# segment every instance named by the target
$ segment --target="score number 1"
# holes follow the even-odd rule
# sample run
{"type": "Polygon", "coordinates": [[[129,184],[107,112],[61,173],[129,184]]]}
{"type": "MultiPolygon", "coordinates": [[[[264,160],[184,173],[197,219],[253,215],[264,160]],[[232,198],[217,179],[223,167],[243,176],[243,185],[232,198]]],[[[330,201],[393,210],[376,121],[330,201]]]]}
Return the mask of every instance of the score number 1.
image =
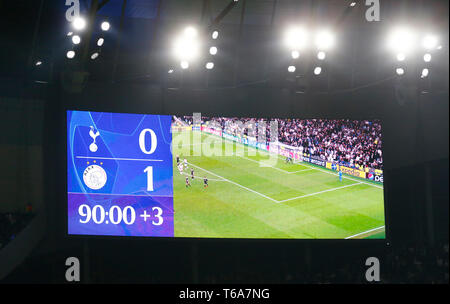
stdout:
{"type": "MultiPolygon", "coordinates": [[[[157,138],[155,132],[151,129],[146,128],[142,130],[139,136],[139,145],[142,152],[148,155],[153,153],[156,149],[157,145],[157,138]],[[148,132],[150,135],[151,143],[150,150],[146,149],[145,141],[145,137],[148,132]]],[[[144,173],[147,173],[147,191],[154,191],[153,182],[153,166],[149,166],[145,168],[144,173]]]]}

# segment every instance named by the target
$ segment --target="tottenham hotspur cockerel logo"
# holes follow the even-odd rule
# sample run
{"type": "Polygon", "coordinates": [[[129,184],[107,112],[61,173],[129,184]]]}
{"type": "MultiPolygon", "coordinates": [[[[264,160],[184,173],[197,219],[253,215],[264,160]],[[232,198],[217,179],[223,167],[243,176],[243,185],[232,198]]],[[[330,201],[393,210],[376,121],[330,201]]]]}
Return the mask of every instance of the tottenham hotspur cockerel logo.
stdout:
{"type": "MultiPolygon", "coordinates": [[[[107,175],[105,171],[101,166],[97,165],[95,159],[93,164],[86,168],[83,173],[83,180],[86,186],[93,190],[97,190],[102,188],[106,183],[107,179],[107,175]]],[[[99,130],[95,131],[93,126],[90,126],[89,136],[92,138],[92,142],[89,146],[89,150],[94,153],[99,149],[96,143],[96,138],[100,135],[99,130]]]]}

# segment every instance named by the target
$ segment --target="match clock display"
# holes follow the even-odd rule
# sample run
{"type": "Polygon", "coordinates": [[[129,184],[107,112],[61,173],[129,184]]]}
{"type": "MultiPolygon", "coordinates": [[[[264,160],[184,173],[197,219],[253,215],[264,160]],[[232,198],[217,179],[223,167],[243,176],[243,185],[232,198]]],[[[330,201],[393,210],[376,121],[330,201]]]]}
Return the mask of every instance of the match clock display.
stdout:
{"type": "Polygon", "coordinates": [[[68,234],[97,235],[174,237],[173,213],[173,176],[171,143],[172,139],[171,128],[171,117],[163,115],[149,115],[68,111],[67,118],[68,227],[68,234]]]}

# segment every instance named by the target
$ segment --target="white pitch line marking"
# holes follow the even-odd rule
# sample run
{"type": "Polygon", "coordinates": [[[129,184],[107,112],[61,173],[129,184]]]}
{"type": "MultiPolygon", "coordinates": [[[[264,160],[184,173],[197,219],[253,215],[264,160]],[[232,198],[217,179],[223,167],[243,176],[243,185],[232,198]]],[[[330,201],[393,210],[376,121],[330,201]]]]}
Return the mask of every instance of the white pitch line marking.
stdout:
{"type": "MultiPolygon", "coordinates": [[[[383,187],[373,184],[362,181],[346,176],[343,175],[342,177],[346,179],[347,179],[358,182],[368,185],[378,188],[383,189],[383,187]]],[[[306,166],[313,169],[329,174],[337,176],[339,175],[336,173],[328,172],[328,171],[313,167],[306,164],[303,164],[306,166]]]]}
{"type": "Polygon", "coordinates": [[[384,225],[373,229],[372,229],[356,234],[345,238],[345,239],[349,239],[359,235],[374,231],[379,230],[385,227],[384,225]]]}
{"type": "Polygon", "coordinates": [[[278,170],[285,173],[289,173],[289,171],[285,170],[275,167],[268,165],[264,165],[263,166],[264,162],[257,161],[246,157],[245,156],[237,155],[240,157],[253,162],[260,164],[260,167],[263,168],[271,168],[277,170],[278,170]]]}
{"type": "Polygon", "coordinates": [[[282,203],[284,202],[293,200],[306,197],[317,195],[323,193],[337,190],[353,186],[358,185],[363,183],[359,182],[353,184],[340,187],[333,188],[317,192],[304,195],[287,199],[279,201],[278,202],[278,203],[282,203]]]}
{"type": "Polygon", "coordinates": [[[227,179],[217,174],[200,167],[188,162],[191,165],[195,167],[211,174],[223,179],[224,180],[235,185],[247,190],[251,192],[261,196],[272,201],[277,203],[278,201],[263,194],[251,189],[237,183],[227,179]]]}
{"type": "Polygon", "coordinates": [[[281,171],[287,174],[291,174],[305,171],[309,171],[314,170],[311,168],[294,171],[289,171],[272,166],[268,165],[264,165],[264,161],[257,161],[246,157],[241,155],[237,155],[239,156],[250,161],[260,164],[260,167],[263,168],[270,168],[281,171]]]}
{"type": "Polygon", "coordinates": [[[310,169],[304,169],[296,171],[289,172],[286,174],[292,174],[300,172],[308,171],[315,170],[312,168],[308,168],[310,169]]]}

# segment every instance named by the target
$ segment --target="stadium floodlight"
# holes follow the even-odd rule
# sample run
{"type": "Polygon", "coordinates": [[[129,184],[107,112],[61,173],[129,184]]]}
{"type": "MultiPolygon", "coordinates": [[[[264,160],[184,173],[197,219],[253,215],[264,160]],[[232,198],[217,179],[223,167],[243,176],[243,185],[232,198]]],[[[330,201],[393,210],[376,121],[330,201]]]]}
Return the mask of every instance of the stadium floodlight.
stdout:
{"type": "Polygon", "coordinates": [[[188,61],[182,61],[181,60],[180,65],[182,69],[186,69],[190,66],[189,65],[188,61]]]}
{"type": "Polygon", "coordinates": [[[73,34],[73,32],[71,31],[67,33],[67,36],[72,36],[73,34]]]}
{"type": "Polygon", "coordinates": [[[99,38],[97,42],[98,47],[99,46],[102,46],[104,43],[104,38],[99,38]]]}
{"type": "Polygon", "coordinates": [[[289,66],[288,68],[288,72],[292,73],[295,72],[296,68],[295,66],[289,66]]]}
{"type": "Polygon", "coordinates": [[[42,61],[38,61],[34,64],[37,66],[41,65],[42,63],[42,61]]]}
{"type": "Polygon", "coordinates": [[[190,26],[186,28],[185,27],[184,34],[184,35],[188,37],[193,38],[197,36],[197,30],[194,28],[190,26]]]}
{"type": "Polygon", "coordinates": [[[205,67],[209,70],[214,68],[214,63],[212,62],[207,62],[205,67]]]}
{"type": "Polygon", "coordinates": [[[299,58],[300,54],[298,51],[295,50],[291,52],[291,55],[293,59],[295,59],[299,58]]]}
{"type": "Polygon", "coordinates": [[[396,71],[397,75],[403,75],[404,73],[404,69],[402,68],[397,68],[396,71]]]}
{"type": "Polygon", "coordinates": [[[398,61],[404,61],[406,57],[404,53],[398,53],[397,56],[396,55],[398,61]]]}
{"type": "Polygon", "coordinates": [[[80,43],[81,42],[81,38],[77,35],[75,35],[72,37],[72,40],[73,44],[77,44],[76,45],[80,43]]]}
{"type": "Polygon", "coordinates": [[[86,26],[86,22],[84,18],[80,17],[76,17],[73,21],[73,27],[77,30],[83,30],[86,26]]]}
{"type": "Polygon", "coordinates": [[[218,50],[217,47],[213,46],[211,48],[210,46],[209,53],[212,55],[216,55],[218,50]]]}
{"type": "Polygon", "coordinates": [[[317,75],[321,74],[322,68],[320,67],[316,67],[314,70],[314,74],[317,75]]]}
{"type": "Polygon", "coordinates": [[[175,39],[174,44],[173,51],[174,49],[174,54],[179,60],[184,61],[189,61],[197,57],[199,52],[199,42],[196,37],[198,32],[192,27],[187,27],[179,37],[175,39]]]}
{"type": "Polygon", "coordinates": [[[291,27],[286,31],[285,36],[285,42],[286,46],[290,48],[292,50],[300,50],[304,49],[307,45],[308,41],[308,34],[303,28],[299,27],[291,27]]]}
{"type": "Polygon", "coordinates": [[[71,50],[72,51],[68,51],[66,54],[67,58],[71,59],[74,58],[75,54],[75,52],[71,50]]]}
{"type": "Polygon", "coordinates": [[[212,36],[212,39],[217,39],[219,34],[217,30],[216,30],[214,31],[213,32],[211,36],[212,36]]]}
{"type": "Polygon", "coordinates": [[[350,5],[350,7],[354,7],[356,4],[356,2],[351,2],[350,5]]]}
{"type": "Polygon", "coordinates": [[[425,49],[430,50],[435,49],[437,45],[438,41],[437,37],[433,35],[426,35],[423,39],[422,44],[425,49]]]}
{"type": "Polygon", "coordinates": [[[326,53],[323,51],[319,51],[317,55],[317,58],[320,60],[324,60],[326,57],[326,53]]]}
{"type": "Polygon", "coordinates": [[[413,32],[406,28],[397,28],[391,32],[389,37],[388,38],[388,47],[392,50],[398,53],[406,53],[412,51],[415,41],[415,36],[413,32]]]}
{"type": "Polygon", "coordinates": [[[170,74],[171,74],[175,71],[172,69],[171,69],[167,72],[170,74]]]}
{"type": "Polygon", "coordinates": [[[92,60],[96,59],[99,55],[99,54],[100,53],[96,52],[92,54],[91,57],[92,60]]]}
{"type": "Polygon", "coordinates": [[[334,37],[330,32],[326,31],[321,31],[316,35],[315,44],[316,42],[316,47],[320,50],[326,50],[331,48],[334,44],[334,37]]]}
{"type": "Polygon", "coordinates": [[[436,47],[438,48],[436,49],[441,50],[442,49],[442,45],[440,45],[436,47]]]}
{"type": "Polygon", "coordinates": [[[425,62],[430,62],[431,60],[431,54],[427,53],[426,53],[423,58],[425,62]]]}
{"type": "Polygon", "coordinates": [[[105,21],[101,23],[101,29],[104,31],[108,31],[110,28],[110,23],[106,21],[105,21]]]}
{"type": "Polygon", "coordinates": [[[425,68],[422,70],[421,77],[422,78],[423,78],[427,77],[429,73],[429,69],[425,68]]]}

